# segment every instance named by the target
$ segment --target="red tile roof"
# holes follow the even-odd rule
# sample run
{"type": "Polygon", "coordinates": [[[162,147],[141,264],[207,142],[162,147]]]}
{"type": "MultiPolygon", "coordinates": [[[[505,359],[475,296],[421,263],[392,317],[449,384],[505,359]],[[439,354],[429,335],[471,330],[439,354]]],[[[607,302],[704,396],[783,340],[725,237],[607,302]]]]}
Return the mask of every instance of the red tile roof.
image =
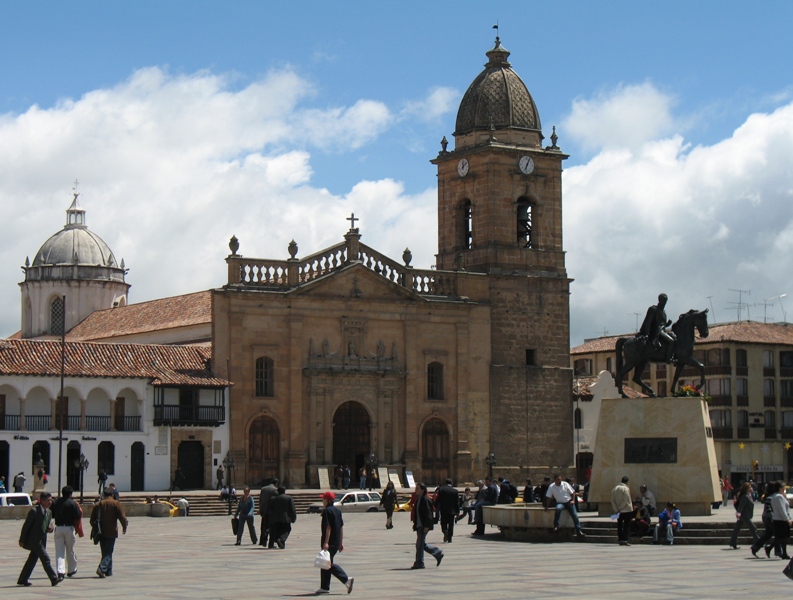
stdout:
{"type": "MultiPolygon", "coordinates": [[[[785,323],[763,323],[752,321],[743,321],[712,325],[709,325],[709,338],[697,339],[696,344],[717,344],[730,342],[735,343],[779,345],[788,345],[793,346],[793,324],[785,323]]],[[[629,337],[634,334],[627,334],[622,336],[611,336],[592,339],[571,349],[571,355],[586,354],[600,352],[614,352],[618,337],[629,337]]]]}
{"type": "MultiPolygon", "coordinates": [[[[223,387],[231,385],[228,381],[214,377],[209,367],[211,356],[211,345],[191,345],[187,346],[66,342],[65,348],[65,375],[71,377],[141,378],[149,380],[154,386],[186,386],[223,387]]],[[[61,345],[58,341],[22,340],[0,339],[0,375],[47,376],[59,376],[61,368],[61,345]]]]}
{"type": "Polygon", "coordinates": [[[211,323],[212,314],[211,307],[211,290],[199,292],[97,311],[91,314],[67,333],[67,341],[85,341],[98,340],[142,333],[211,323]]]}

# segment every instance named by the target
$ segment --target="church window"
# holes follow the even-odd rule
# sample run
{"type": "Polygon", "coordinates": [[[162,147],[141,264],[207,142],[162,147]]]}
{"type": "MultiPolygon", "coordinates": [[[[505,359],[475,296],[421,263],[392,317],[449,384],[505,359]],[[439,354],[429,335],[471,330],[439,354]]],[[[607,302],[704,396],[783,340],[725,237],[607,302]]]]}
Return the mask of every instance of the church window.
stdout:
{"type": "Polygon", "coordinates": [[[52,302],[50,310],[50,327],[51,335],[63,335],[65,328],[65,312],[64,299],[61,297],[56,297],[52,302]]]}
{"type": "Polygon", "coordinates": [[[470,200],[465,200],[462,205],[463,211],[463,249],[469,249],[473,247],[472,228],[472,204],[470,200]]]}
{"type": "Polygon", "coordinates": [[[517,214],[517,240],[520,246],[524,248],[533,248],[535,244],[532,221],[532,205],[527,201],[523,199],[518,201],[517,214]]]}
{"type": "Polygon", "coordinates": [[[115,473],[115,452],[114,443],[107,441],[103,441],[98,446],[98,462],[97,469],[102,469],[106,474],[110,475],[115,473]]]}
{"type": "Polygon", "coordinates": [[[255,395],[258,397],[270,397],[274,396],[274,363],[272,359],[268,357],[261,357],[256,360],[255,371],[255,395]]]}
{"type": "Polygon", "coordinates": [[[427,368],[427,398],[433,400],[443,400],[444,396],[443,391],[443,365],[438,362],[431,362],[427,368]]]}

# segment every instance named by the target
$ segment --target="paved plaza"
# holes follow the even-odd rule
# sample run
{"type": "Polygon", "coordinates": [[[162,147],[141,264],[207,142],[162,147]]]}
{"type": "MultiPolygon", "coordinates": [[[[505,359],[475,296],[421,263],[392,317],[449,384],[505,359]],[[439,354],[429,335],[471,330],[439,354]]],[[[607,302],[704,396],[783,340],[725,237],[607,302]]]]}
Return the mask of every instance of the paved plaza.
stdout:
{"type": "MultiPolygon", "coordinates": [[[[781,574],[785,560],[754,559],[745,547],[737,552],[714,546],[630,546],[566,543],[534,544],[502,541],[495,528],[489,528],[485,538],[471,538],[472,527],[459,524],[452,544],[443,544],[439,528],[429,534],[428,541],[443,548],[445,557],[439,568],[428,554],[424,571],[411,571],[415,540],[407,513],[395,513],[395,528],[387,532],[384,513],[345,514],[345,551],[337,556],[338,562],[355,580],[352,598],[409,598],[464,595],[473,598],[569,597],[653,599],[672,598],[722,598],[790,595],[793,583],[781,574]]],[[[86,538],[78,541],[78,574],[53,589],[39,564],[35,568],[29,589],[14,585],[27,554],[17,544],[22,521],[0,520],[0,595],[18,598],[127,598],[138,597],[175,598],[312,597],[319,586],[319,570],[312,566],[319,544],[320,516],[301,513],[284,550],[269,550],[251,544],[246,532],[242,546],[235,547],[228,517],[182,518],[131,518],[127,535],[119,538],[114,556],[114,577],[101,580],[95,575],[100,550],[86,538]]],[[[330,595],[346,595],[346,588],[333,578],[330,595]]],[[[54,542],[51,535],[47,546],[54,561],[54,542]]]]}

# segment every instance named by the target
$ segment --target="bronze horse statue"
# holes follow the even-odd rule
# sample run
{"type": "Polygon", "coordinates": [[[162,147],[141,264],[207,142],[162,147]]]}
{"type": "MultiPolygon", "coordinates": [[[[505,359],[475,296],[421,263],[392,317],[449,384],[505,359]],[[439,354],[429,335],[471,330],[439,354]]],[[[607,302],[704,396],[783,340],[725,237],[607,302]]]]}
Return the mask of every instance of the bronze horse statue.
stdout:
{"type": "MultiPolygon", "coordinates": [[[[672,326],[672,331],[676,337],[673,346],[672,362],[676,367],[671,391],[673,395],[685,365],[695,368],[700,372],[700,385],[695,389],[700,390],[705,384],[705,370],[703,365],[693,358],[696,330],[701,338],[707,338],[709,334],[707,319],[708,309],[697,311],[692,309],[681,315],[672,326]]],[[[623,390],[623,378],[634,369],[633,379],[649,397],[656,397],[655,391],[641,380],[641,374],[649,362],[664,363],[666,358],[665,347],[655,348],[644,337],[618,338],[616,345],[617,366],[616,385],[622,397],[627,397],[623,390]]]]}

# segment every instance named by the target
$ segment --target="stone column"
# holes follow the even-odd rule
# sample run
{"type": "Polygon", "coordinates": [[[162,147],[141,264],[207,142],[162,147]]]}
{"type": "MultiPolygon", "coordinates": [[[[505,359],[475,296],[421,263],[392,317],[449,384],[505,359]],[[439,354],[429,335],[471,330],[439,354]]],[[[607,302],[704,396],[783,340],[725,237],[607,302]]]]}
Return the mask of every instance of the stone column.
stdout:
{"type": "Polygon", "coordinates": [[[57,410],[57,398],[50,398],[51,407],[50,424],[49,428],[51,431],[58,430],[56,426],[57,410]]]}
{"type": "Polygon", "coordinates": [[[87,398],[80,398],[80,422],[79,429],[82,431],[86,430],[86,412],[87,398]]]}
{"type": "Polygon", "coordinates": [[[116,398],[111,398],[113,399],[109,399],[110,407],[110,418],[109,431],[116,431],[115,424],[115,418],[116,398]]]}

